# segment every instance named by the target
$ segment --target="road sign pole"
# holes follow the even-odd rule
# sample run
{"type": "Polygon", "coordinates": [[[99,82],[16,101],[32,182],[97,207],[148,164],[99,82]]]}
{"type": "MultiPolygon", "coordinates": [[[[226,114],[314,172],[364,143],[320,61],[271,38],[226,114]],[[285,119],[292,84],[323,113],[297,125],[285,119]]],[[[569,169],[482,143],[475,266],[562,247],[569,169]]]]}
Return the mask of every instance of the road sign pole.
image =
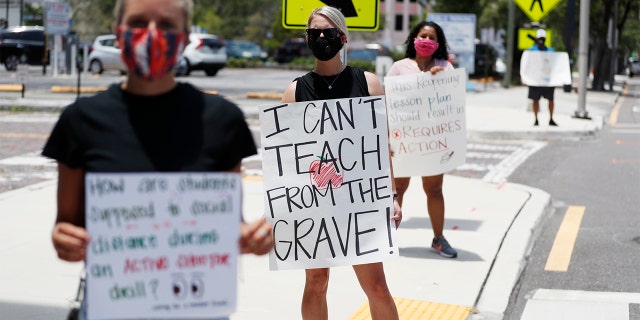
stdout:
{"type": "Polygon", "coordinates": [[[509,1],[508,10],[508,15],[507,38],[506,40],[507,44],[507,68],[504,76],[503,87],[505,88],[509,88],[511,83],[511,77],[513,70],[513,62],[514,52],[515,44],[514,46],[515,24],[515,4],[513,1],[509,1]]]}
{"type": "Polygon", "coordinates": [[[579,38],[579,91],[578,108],[575,112],[574,118],[589,119],[586,109],[586,86],[589,75],[588,66],[589,30],[589,12],[590,0],[580,0],[580,15],[579,38]]]}
{"type": "Polygon", "coordinates": [[[392,37],[393,23],[395,15],[394,7],[395,3],[391,1],[385,1],[385,18],[384,37],[383,44],[388,48],[392,48],[392,37]]]}

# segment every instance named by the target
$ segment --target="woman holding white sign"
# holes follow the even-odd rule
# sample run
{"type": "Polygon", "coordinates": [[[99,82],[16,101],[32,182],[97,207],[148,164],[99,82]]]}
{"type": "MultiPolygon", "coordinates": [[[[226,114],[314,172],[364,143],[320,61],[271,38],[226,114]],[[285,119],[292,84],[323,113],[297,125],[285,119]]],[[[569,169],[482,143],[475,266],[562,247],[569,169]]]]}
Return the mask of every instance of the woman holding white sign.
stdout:
{"type": "MultiPolygon", "coordinates": [[[[52,233],[52,242],[59,258],[71,262],[85,261],[91,238],[86,229],[85,206],[85,175],[92,172],[107,173],[147,173],[151,174],[183,172],[240,172],[241,159],[256,153],[256,148],[241,110],[235,105],[220,97],[206,94],[189,84],[176,82],[173,70],[184,46],[188,43],[193,5],[192,0],[118,0],[115,5],[113,30],[122,49],[121,57],[129,69],[126,82],[111,85],[108,90],[93,97],[79,99],[64,110],[43,150],[43,155],[58,160],[58,174],[57,217],[52,233]]],[[[263,218],[250,224],[241,223],[239,249],[242,253],[267,254],[274,244],[270,226],[263,218]]]]}
{"type": "MultiPolygon", "coordinates": [[[[315,69],[294,81],[286,88],[282,101],[286,103],[306,101],[337,99],[342,98],[383,95],[383,90],[379,80],[374,74],[344,64],[339,53],[347,43],[348,35],[346,20],[342,13],[333,7],[326,6],[315,9],[311,14],[307,23],[306,38],[307,42],[316,59],[315,69]]],[[[368,264],[354,265],[353,267],[361,286],[368,298],[372,319],[399,319],[396,307],[387,285],[382,262],[368,264]]],[[[305,269],[306,279],[301,310],[303,319],[328,319],[328,309],[326,296],[329,278],[329,268],[305,269]]],[[[394,214],[392,218],[398,227],[402,217],[399,205],[394,201],[394,214]]]]}
{"type": "MultiPolygon", "coordinates": [[[[437,23],[430,21],[423,21],[413,28],[405,42],[406,46],[405,58],[394,63],[386,76],[394,76],[424,72],[429,72],[433,75],[446,70],[453,70],[454,68],[448,60],[447,42],[443,30],[437,23]]],[[[445,203],[442,190],[444,174],[432,176],[422,176],[422,185],[427,197],[427,209],[434,234],[431,247],[445,257],[452,258],[457,258],[457,251],[451,247],[443,235],[445,215],[445,203]]],[[[410,184],[410,177],[395,178],[395,183],[398,194],[398,201],[401,206],[404,194],[410,184]]]]}

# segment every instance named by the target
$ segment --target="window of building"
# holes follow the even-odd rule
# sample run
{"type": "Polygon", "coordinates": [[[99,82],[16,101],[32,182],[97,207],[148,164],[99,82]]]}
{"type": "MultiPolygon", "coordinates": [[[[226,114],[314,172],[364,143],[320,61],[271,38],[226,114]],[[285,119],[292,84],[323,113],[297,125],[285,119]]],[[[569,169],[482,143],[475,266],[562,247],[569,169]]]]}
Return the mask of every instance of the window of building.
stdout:
{"type": "Polygon", "coordinates": [[[402,31],[403,29],[403,15],[399,14],[401,15],[395,15],[395,31],[402,31]]]}

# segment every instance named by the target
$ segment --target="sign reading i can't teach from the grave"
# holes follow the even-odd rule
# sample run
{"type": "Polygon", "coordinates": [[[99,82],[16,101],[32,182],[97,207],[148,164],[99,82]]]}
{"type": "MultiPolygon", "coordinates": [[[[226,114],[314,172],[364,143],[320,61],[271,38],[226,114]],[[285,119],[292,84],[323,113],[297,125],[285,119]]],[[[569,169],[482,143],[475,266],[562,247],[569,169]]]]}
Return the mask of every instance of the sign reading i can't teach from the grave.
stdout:
{"type": "Polygon", "coordinates": [[[397,76],[385,77],[385,90],[389,119],[390,146],[393,153],[393,168],[395,177],[427,176],[441,174],[453,169],[465,163],[466,157],[466,113],[465,106],[466,74],[463,68],[439,72],[433,77],[430,72],[397,76]]]}
{"type": "Polygon", "coordinates": [[[87,230],[92,238],[87,250],[87,310],[89,319],[208,319],[233,313],[236,307],[238,242],[241,217],[241,178],[237,173],[88,173],[85,180],[87,230]]]}
{"type": "Polygon", "coordinates": [[[395,240],[395,222],[390,220],[393,215],[393,202],[390,169],[386,112],[383,96],[364,97],[302,102],[262,107],[260,112],[261,134],[263,153],[265,215],[272,225],[275,239],[275,247],[270,254],[270,268],[274,270],[315,268],[350,265],[377,262],[398,256],[398,250],[395,240]]]}

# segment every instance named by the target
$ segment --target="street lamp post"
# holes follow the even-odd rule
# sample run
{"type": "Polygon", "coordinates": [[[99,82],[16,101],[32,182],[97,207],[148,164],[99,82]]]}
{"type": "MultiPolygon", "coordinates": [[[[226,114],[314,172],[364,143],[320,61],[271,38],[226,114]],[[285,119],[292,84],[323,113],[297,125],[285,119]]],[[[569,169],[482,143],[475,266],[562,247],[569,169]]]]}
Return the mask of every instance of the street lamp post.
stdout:
{"type": "Polygon", "coordinates": [[[578,92],[579,90],[578,108],[575,112],[574,118],[590,119],[586,110],[586,86],[589,75],[588,64],[589,36],[589,12],[590,0],[580,0],[579,41],[579,83],[578,92]]]}

